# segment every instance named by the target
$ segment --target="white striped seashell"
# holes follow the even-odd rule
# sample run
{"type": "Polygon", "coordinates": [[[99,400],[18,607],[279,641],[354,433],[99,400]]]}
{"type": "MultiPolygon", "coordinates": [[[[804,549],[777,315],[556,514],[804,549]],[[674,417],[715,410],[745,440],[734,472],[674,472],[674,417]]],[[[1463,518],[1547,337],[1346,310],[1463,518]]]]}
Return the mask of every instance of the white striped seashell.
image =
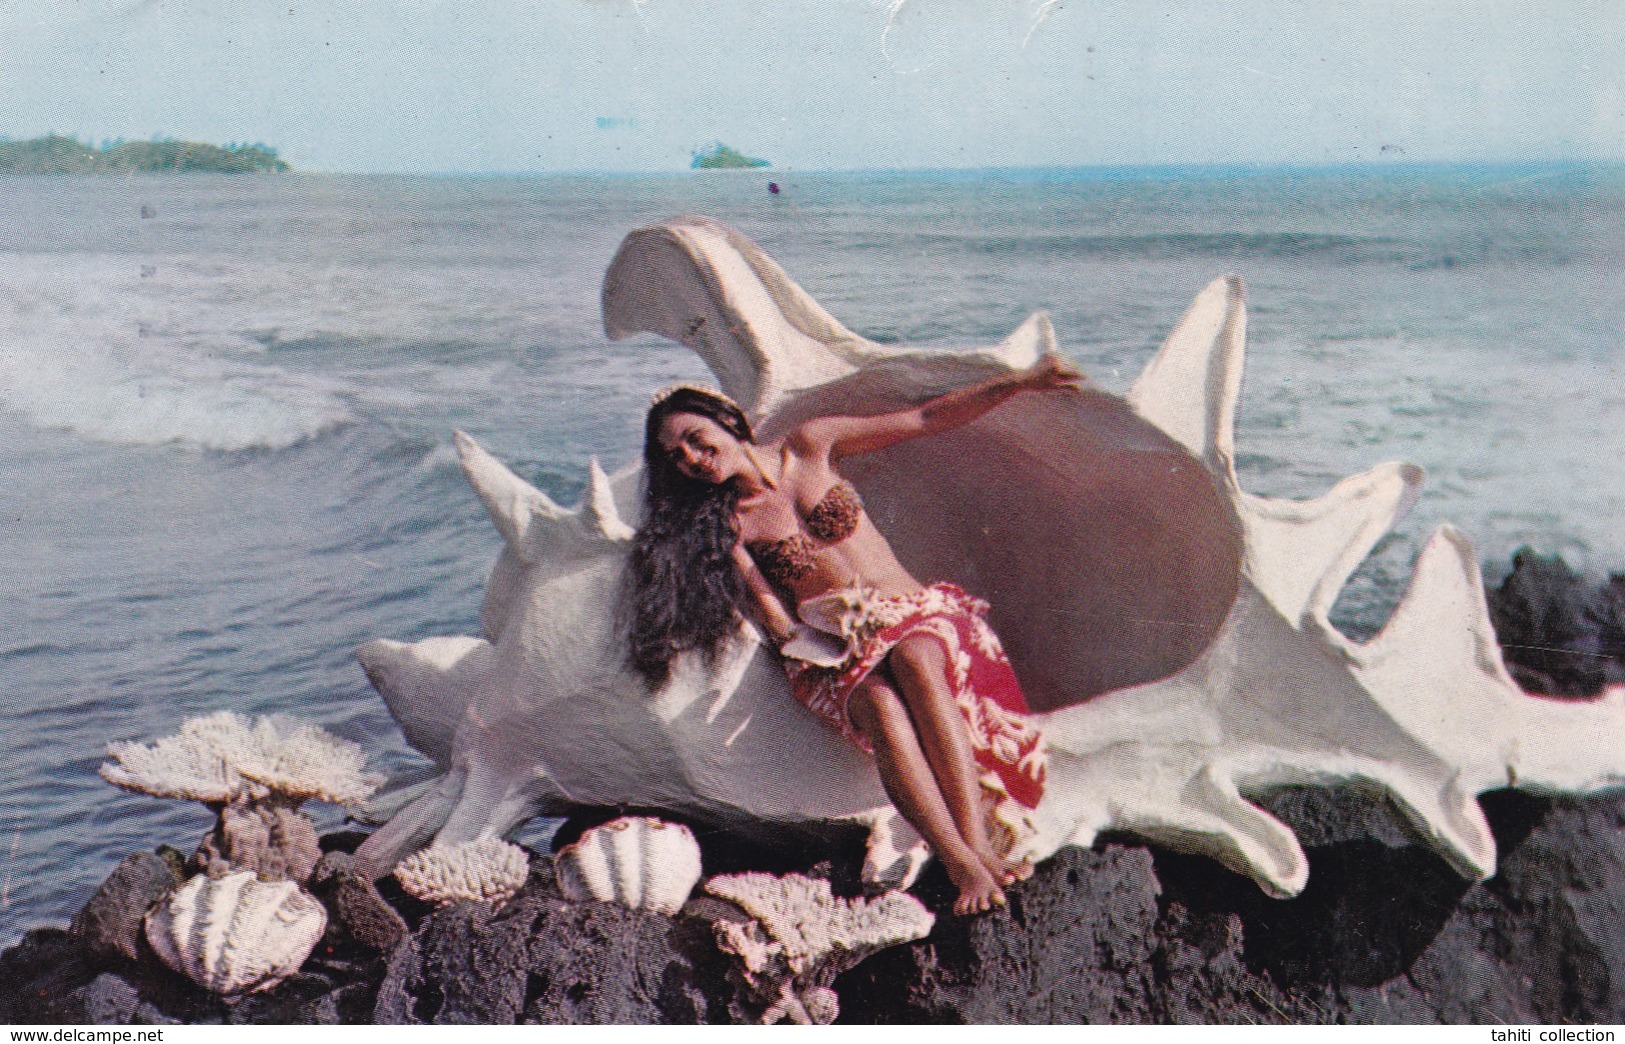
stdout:
{"type": "Polygon", "coordinates": [[[328,919],[321,904],[292,881],[262,882],[253,873],[244,871],[217,878],[198,875],[180,887],[145,917],[146,938],[166,965],[215,993],[229,996],[271,988],[298,970],[322,936],[328,919]]]}
{"type": "Polygon", "coordinates": [[[650,817],[623,817],[585,832],[579,840],[561,850],[554,859],[560,888],[571,900],[613,902],[635,909],[649,909],[672,915],[680,910],[701,876],[701,854],[697,841],[687,827],[650,817]]]}

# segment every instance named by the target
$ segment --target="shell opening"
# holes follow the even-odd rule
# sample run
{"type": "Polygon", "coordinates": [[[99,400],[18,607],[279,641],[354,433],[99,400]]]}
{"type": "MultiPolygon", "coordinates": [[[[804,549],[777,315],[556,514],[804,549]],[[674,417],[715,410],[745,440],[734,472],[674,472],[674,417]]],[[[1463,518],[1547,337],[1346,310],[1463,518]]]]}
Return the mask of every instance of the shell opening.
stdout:
{"type": "MultiPolygon", "coordinates": [[[[1067,395],[1022,395],[966,428],[842,462],[877,524],[914,575],[926,581],[949,579],[991,602],[990,620],[1002,640],[1034,711],[1055,710],[1106,692],[1171,676],[1188,666],[1208,648],[1235,602],[1242,571],[1242,523],[1215,476],[1192,454],[1113,395],[1091,390],[1067,395]]],[[[855,378],[819,389],[817,403],[797,402],[797,407],[833,412],[846,403],[863,403],[864,413],[899,408],[907,401],[878,394],[855,378]]]]}

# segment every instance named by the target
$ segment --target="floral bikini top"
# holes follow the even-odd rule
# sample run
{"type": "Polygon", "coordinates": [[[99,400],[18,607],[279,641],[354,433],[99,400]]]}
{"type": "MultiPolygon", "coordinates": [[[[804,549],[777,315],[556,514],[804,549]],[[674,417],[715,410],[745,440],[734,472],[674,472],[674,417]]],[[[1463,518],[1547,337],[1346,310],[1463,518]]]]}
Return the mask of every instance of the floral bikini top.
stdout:
{"type": "Polygon", "coordinates": [[[816,566],[814,555],[819,546],[812,538],[827,545],[842,542],[856,530],[863,511],[863,502],[849,482],[836,482],[804,517],[806,533],[798,532],[782,539],[753,541],[746,546],[765,576],[776,586],[787,588],[812,574],[816,566]]]}

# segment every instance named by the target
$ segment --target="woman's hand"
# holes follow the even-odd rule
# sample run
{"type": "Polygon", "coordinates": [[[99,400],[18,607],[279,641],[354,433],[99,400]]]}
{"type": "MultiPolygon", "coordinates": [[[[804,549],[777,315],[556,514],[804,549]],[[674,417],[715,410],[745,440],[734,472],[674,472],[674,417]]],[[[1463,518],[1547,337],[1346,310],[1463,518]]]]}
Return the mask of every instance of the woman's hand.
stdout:
{"type": "Polygon", "coordinates": [[[1020,379],[1021,387],[1026,390],[1043,391],[1081,388],[1086,378],[1074,365],[1053,353],[1045,353],[1038,361],[1021,372],[1020,379]]]}

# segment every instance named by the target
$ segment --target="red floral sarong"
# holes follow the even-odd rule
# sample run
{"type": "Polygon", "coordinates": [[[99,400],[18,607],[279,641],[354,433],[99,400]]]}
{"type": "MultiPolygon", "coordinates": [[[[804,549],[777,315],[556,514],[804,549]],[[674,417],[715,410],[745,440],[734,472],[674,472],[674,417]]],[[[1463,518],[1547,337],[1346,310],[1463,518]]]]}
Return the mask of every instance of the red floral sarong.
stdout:
{"type": "Polygon", "coordinates": [[[821,634],[804,633],[783,648],[791,687],[797,699],[859,747],[872,755],[870,742],[851,723],[847,705],[852,693],[901,641],[914,634],[929,634],[941,640],[947,657],[947,682],[964,719],[982,785],[991,804],[990,818],[1010,831],[1004,849],[1032,830],[1027,812],[1036,808],[1043,793],[1046,765],[1042,736],[1027,716],[1031,713],[1000,642],[985,619],[989,606],[952,583],[941,582],[907,595],[887,598],[853,587],[803,602],[797,611],[806,625],[821,634]],[[803,650],[815,649],[820,638],[824,650],[802,659],[803,650]]]}

